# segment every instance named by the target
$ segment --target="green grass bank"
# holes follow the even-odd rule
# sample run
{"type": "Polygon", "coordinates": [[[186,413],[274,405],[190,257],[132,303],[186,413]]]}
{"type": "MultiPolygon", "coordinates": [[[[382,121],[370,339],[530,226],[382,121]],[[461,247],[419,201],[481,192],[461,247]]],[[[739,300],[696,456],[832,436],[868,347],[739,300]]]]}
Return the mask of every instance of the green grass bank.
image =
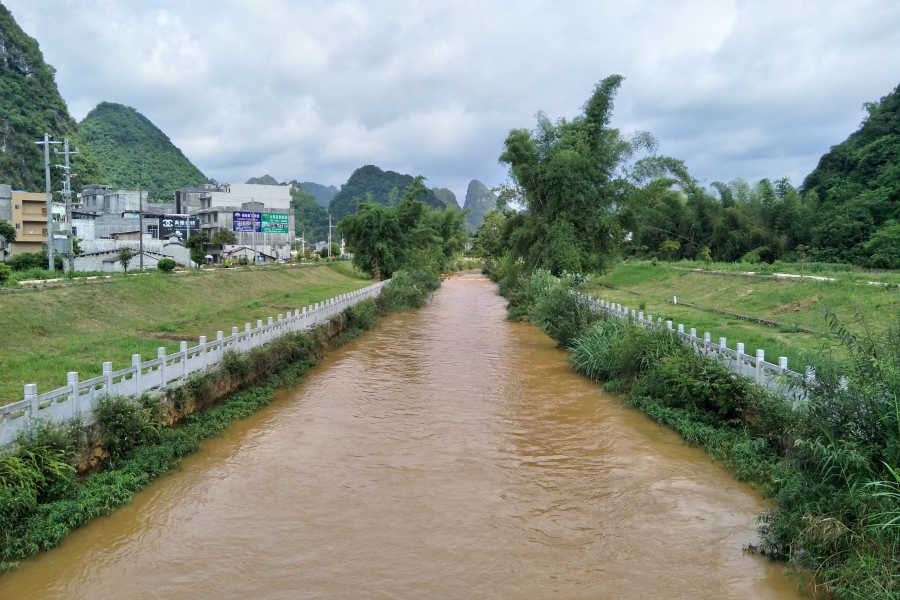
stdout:
{"type": "Polygon", "coordinates": [[[732,273],[724,273],[714,264],[708,269],[701,263],[654,264],[648,261],[631,262],[619,265],[606,274],[592,277],[585,288],[591,295],[686,325],[686,329],[696,327],[699,333],[710,332],[714,341],[724,336],[732,349],[736,342],[743,342],[751,353],[757,348],[765,350],[767,359],[774,362],[779,356],[788,356],[790,369],[801,372],[823,350],[847,359],[844,345],[832,336],[799,332],[793,327],[798,325],[821,331],[827,330],[826,310],[836,315],[853,332],[863,331],[868,327],[881,330],[887,323],[895,322],[900,312],[900,290],[894,285],[887,287],[867,284],[870,273],[841,272],[831,273],[835,281],[775,278],[772,274],[745,276],[732,265],[732,273]],[[775,328],[729,316],[712,313],[684,305],[673,305],[673,295],[680,301],[784,323],[788,326],[775,328]],[[865,323],[858,318],[858,314],[865,316],[865,323]]]}
{"type": "Polygon", "coordinates": [[[202,441],[219,435],[235,420],[245,418],[273,401],[275,389],[297,385],[304,375],[329,348],[339,347],[377,325],[379,317],[398,310],[421,307],[441,282],[431,274],[398,272],[378,298],[359,303],[313,331],[288,334],[246,354],[228,353],[220,369],[203,375],[195,375],[179,387],[172,388],[163,396],[145,395],[139,399],[106,398],[95,412],[99,423],[89,429],[74,421],[57,427],[42,423],[20,436],[17,446],[0,453],[0,572],[16,567],[16,561],[57,546],[70,532],[96,516],[110,513],[157,477],[178,464],[182,458],[200,449],[202,441]]]}
{"type": "Polygon", "coordinates": [[[214,339],[217,330],[228,331],[234,327],[296,309],[369,285],[369,280],[346,263],[333,263],[326,265],[301,268],[226,269],[206,270],[176,276],[157,272],[125,277],[119,275],[108,283],[98,284],[83,283],[60,289],[49,289],[28,293],[0,294],[0,405],[21,400],[25,383],[37,383],[40,393],[65,385],[67,371],[78,371],[84,379],[101,374],[103,361],[112,361],[114,370],[131,365],[131,355],[156,356],[157,348],[165,346],[169,353],[176,351],[182,339],[194,346],[201,334],[214,339]]]}

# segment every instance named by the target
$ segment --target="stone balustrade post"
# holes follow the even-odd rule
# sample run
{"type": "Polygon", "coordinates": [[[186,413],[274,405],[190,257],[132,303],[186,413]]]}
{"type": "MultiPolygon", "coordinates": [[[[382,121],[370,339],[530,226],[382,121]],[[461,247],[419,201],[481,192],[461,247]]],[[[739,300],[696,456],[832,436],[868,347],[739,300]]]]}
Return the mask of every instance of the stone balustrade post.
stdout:
{"type": "Polygon", "coordinates": [[[669,320],[666,321],[667,327],[670,330],[674,329],[673,328],[673,321],[669,320]]]}
{"type": "Polygon", "coordinates": [[[214,356],[213,354],[214,359],[213,364],[221,363],[224,357],[224,335],[223,331],[217,331],[216,344],[216,350],[214,356]]]}
{"type": "Polygon", "coordinates": [[[80,412],[80,398],[78,386],[79,382],[79,376],[78,372],[67,372],[67,387],[69,387],[70,394],[71,408],[70,418],[76,418],[80,412]]]}
{"type": "Polygon", "coordinates": [[[190,372],[188,361],[188,349],[186,341],[181,341],[179,347],[180,359],[182,367],[182,374],[181,379],[183,380],[187,378],[190,372]]]}
{"type": "Polygon", "coordinates": [[[260,346],[264,343],[263,334],[263,324],[262,320],[257,320],[257,334],[256,347],[260,346]]]}
{"type": "Polygon", "coordinates": [[[760,349],[757,349],[756,354],[756,380],[757,384],[762,384],[764,371],[763,372],[764,350],[760,349]]]}
{"type": "Polygon", "coordinates": [[[200,354],[200,367],[203,372],[206,372],[208,363],[207,351],[206,346],[207,340],[206,336],[200,336],[198,350],[200,354]]]}
{"type": "Polygon", "coordinates": [[[252,328],[250,323],[245,323],[244,338],[244,343],[242,347],[242,352],[249,352],[252,347],[252,328]]]}
{"type": "Polygon", "coordinates": [[[105,380],[105,388],[106,395],[111,397],[114,394],[112,393],[113,387],[113,378],[112,374],[113,370],[112,366],[112,362],[103,362],[102,365],[102,373],[105,380]]]}
{"type": "Polygon", "coordinates": [[[159,371],[160,375],[160,382],[161,388],[165,386],[167,382],[167,378],[166,351],[165,347],[159,347],[157,351],[157,357],[160,361],[159,371]]]}
{"type": "Polygon", "coordinates": [[[38,418],[39,407],[37,385],[35,384],[26,384],[24,387],[24,399],[28,402],[29,410],[29,418],[33,420],[38,418]]]}
{"type": "Polygon", "coordinates": [[[788,369],[788,361],[787,357],[779,357],[779,367],[782,373],[786,372],[788,369]]]}
{"type": "Polygon", "coordinates": [[[684,326],[683,324],[679,324],[678,327],[678,332],[680,333],[684,333],[684,326]]]}
{"type": "Polygon", "coordinates": [[[134,387],[134,396],[140,396],[143,391],[142,384],[142,379],[141,354],[132,354],[132,367],[135,371],[132,378],[134,387]]]}

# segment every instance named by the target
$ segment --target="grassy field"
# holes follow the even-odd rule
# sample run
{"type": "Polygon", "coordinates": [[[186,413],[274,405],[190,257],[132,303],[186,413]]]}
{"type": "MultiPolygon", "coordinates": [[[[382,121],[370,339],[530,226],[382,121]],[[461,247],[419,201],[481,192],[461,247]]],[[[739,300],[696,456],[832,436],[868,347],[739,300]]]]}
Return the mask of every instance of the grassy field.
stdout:
{"type": "Polygon", "coordinates": [[[175,276],[158,273],[117,278],[110,283],[44,290],[39,292],[0,295],[0,405],[22,399],[24,384],[37,383],[39,394],[65,385],[67,371],[77,371],[83,380],[101,374],[103,361],[112,361],[114,370],[131,365],[131,355],[140,353],[145,360],[155,357],[158,347],[165,346],[168,353],[177,350],[181,340],[188,340],[190,346],[196,345],[199,335],[214,338],[218,329],[230,334],[231,327],[236,326],[243,330],[245,323],[263,319],[369,285],[369,281],[347,263],[336,263],[325,266],[256,270],[214,270],[175,276]]]}
{"type": "Polygon", "coordinates": [[[859,310],[874,330],[878,331],[897,318],[900,298],[896,287],[871,286],[847,277],[840,277],[837,281],[781,280],[691,271],[662,264],[639,263],[620,265],[604,276],[595,277],[589,287],[590,293],[596,297],[626,306],[685,325],[685,330],[695,327],[699,334],[710,332],[714,341],[726,336],[730,349],[738,342],[744,342],[747,353],[754,353],[757,348],[763,349],[769,362],[777,363],[777,357],[788,356],[790,369],[801,371],[819,349],[839,351],[833,337],[793,331],[792,327],[774,328],[681,305],[672,305],[673,295],[680,301],[819,330],[827,330],[824,313],[826,307],[854,329],[860,330],[864,325],[856,316],[859,310]],[[616,290],[605,288],[599,282],[615,286],[616,290]]]}

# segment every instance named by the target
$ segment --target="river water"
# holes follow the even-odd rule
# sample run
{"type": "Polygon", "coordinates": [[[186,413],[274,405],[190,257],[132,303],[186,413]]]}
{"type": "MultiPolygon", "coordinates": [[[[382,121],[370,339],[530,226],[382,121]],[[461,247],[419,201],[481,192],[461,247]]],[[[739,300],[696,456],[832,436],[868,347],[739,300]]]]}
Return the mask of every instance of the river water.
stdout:
{"type": "Polygon", "coordinates": [[[387,317],[377,329],[328,356],[299,387],[280,394],[273,404],[230,428],[224,437],[204,443],[202,451],[135,497],[133,503],[74,532],[60,547],[23,562],[19,570],[0,576],[0,599],[227,599],[366,598],[794,599],[801,597],[779,567],[741,550],[755,539],[755,517],[764,507],[758,495],[696,449],[571,371],[564,355],[537,327],[503,322],[505,302],[484,277],[464,274],[447,280],[427,308],[387,317]]]}

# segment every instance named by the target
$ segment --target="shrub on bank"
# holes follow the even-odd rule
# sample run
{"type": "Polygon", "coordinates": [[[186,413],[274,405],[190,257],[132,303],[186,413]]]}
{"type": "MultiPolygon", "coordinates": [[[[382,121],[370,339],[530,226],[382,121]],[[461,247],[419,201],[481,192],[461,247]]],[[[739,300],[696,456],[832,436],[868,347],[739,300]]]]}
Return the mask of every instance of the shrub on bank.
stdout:
{"type": "Polygon", "coordinates": [[[176,268],[177,264],[174,259],[168,258],[162,258],[157,263],[157,269],[162,272],[166,273],[170,273],[176,268]]]}
{"type": "Polygon", "coordinates": [[[420,308],[424,306],[430,294],[440,286],[440,279],[430,271],[422,270],[415,270],[411,271],[402,271],[394,273],[390,283],[383,290],[376,301],[378,309],[380,314],[386,314],[390,312],[412,308],[420,308]]]}

